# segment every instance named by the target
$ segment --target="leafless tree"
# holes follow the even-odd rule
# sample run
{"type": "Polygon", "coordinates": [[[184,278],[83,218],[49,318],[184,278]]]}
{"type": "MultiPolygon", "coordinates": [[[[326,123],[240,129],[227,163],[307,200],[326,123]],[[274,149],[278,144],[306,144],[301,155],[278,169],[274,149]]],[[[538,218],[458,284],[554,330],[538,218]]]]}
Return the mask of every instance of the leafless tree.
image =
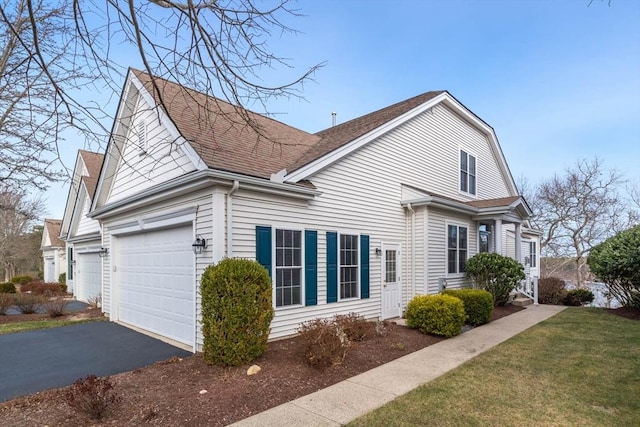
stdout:
{"type": "Polygon", "coordinates": [[[5,281],[9,280],[15,273],[16,262],[24,258],[26,253],[32,253],[32,243],[29,237],[29,232],[44,212],[44,201],[40,198],[29,199],[25,190],[12,189],[5,185],[0,185],[0,258],[4,271],[5,281]]]}
{"type": "MultiPolygon", "coordinates": [[[[0,139],[4,158],[0,159],[0,182],[15,182],[43,187],[48,180],[60,178],[59,163],[51,161],[57,157],[62,130],[72,127],[92,143],[105,144],[114,117],[87,93],[98,92],[115,98],[120,95],[124,75],[131,64],[154,76],[153,94],[162,107],[165,101],[156,79],[166,79],[229,102],[237,107],[235,116],[240,125],[250,126],[261,135],[261,130],[246,109],[267,115],[270,100],[275,97],[302,97],[301,88],[320,65],[314,65],[300,72],[292,69],[287,61],[270,50],[267,43],[270,37],[296,32],[286,24],[289,18],[298,16],[298,12],[289,6],[289,0],[238,0],[196,1],[148,0],[0,0],[0,40],[5,47],[0,58],[0,117],[14,118],[4,123],[0,120],[0,139]],[[266,71],[274,71],[271,75],[279,77],[268,78],[266,71]]],[[[215,106],[201,105],[196,111],[213,111],[215,106]]]]}
{"type": "Polygon", "coordinates": [[[592,160],[580,160],[573,166],[566,169],[564,175],[557,175],[539,185],[531,204],[535,215],[533,224],[544,232],[541,241],[541,249],[544,256],[568,257],[574,260],[576,271],[576,280],[579,286],[584,280],[585,258],[591,248],[617,232],[627,228],[637,220],[634,216],[629,214],[628,206],[620,195],[620,191],[625,182],[622,176],[614,170],[605,170],[601,160],[596,158],[592,160]]]}

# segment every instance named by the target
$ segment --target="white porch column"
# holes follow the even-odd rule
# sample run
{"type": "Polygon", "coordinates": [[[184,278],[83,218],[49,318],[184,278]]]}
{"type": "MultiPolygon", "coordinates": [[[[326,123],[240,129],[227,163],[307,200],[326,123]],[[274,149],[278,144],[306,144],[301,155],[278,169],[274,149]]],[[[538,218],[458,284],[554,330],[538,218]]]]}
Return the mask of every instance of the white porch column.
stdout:
{"type": "Polygon", "coordinates": [[[496,219],[495,222],[495,252],[501,255],[502,255],[502,220],[500,219],[496,219]]]}
{"type": "Polygon", "coordinates": [[[523,263],[522,254],[522,243],[521,228],[521,224],[517,223],[515,225],[515,256],[516,260],[520,263],[523,263]]]}

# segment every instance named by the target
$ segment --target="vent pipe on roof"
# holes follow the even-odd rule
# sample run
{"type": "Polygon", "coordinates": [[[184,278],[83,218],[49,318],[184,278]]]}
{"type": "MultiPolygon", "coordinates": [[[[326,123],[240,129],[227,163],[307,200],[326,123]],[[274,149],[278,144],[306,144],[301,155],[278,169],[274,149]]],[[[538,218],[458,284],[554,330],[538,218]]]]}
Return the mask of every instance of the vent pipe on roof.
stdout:
{"type": "Polygon", "coordinates": [[[337,114],[336,112],[332,112],[332,126],[335,126],[336,124],[336,118],[337,114]]]}

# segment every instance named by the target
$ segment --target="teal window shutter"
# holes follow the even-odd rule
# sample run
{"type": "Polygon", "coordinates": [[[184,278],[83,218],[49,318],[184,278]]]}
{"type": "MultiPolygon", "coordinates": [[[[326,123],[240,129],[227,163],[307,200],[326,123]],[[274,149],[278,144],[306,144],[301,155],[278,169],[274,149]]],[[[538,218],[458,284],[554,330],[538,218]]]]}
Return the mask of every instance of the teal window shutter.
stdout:
{"type": "Polygon", "coordinates": [[[318,301],[317,296],[317,231],[311,230],[305,230],[305,262],[304,266],[305,270],[305,305],[308,306],[317,305],[318,301]]]}
{"type": "Polygon", "coordinates": [[[260,264],[268,271],[270,278],[272,273],[272,247],[271,249],[272,241],[272,231],[271,227],[265,226],[256,226],[256,261],[260,264]]]}
{"type": "Polygon", "coordinates": [[[327,303],[337,302],[337,282],[338,278],[337,261],[338,250],[337,243],[337,232],[326,232],[326,245],[327,249],[326,260],[327,303]]]}
{"type": "Polygon", "coordinates": [[[369,298],[370,292],[370,270],[369,266],[370,262],[370,257],[369,248],[370,250],[369,240],[370,240],[368,235],[361,235],[360,238],[361,243],[361,247],[360,256],[361,254],[360,265],[361,263],[360,270],[361,298],[365,299],[369,298]]]}

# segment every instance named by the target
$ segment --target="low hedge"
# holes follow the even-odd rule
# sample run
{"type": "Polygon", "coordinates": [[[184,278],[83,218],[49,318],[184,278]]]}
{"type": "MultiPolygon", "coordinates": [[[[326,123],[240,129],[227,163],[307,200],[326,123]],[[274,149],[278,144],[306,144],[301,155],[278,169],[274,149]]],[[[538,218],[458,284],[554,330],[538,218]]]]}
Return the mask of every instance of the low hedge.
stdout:
{"type": "Polygon", "coordinates": [[[14,284],[10,282],[5,282],[7,283],[0,283],[0,293],[16,293],[16,288],[14,284]]]}
{"type": "Polygon", "coordinates": [[[451,337],[460,334],[466,317],[462,300],[450,295],[437,294],[439,295],[424,295],[414,297],[409,303],[406,311],[407,325],[412,328],[416,328],[426,334],[432,334],[447,337],[451,337]]]}
{"type": "Polygon", "coordinates": [[[15,284],[19,284],[21,285],[32,281],[33,279],[31,276],[27,275],[22,275],[20,276],[15,276],[10,279],[10,282],[15,284]]]}
{"type": "Polygon", "coordinates": [[[566,294],[563,300],[564,305],[571,306],[581,306],[593,302],[594,298],[594,294],[590,290],[578,288],[578,289],[569,290],[566,294]]]}
{"type": "Polygon", "coordinates": [[[459,298],[463,303],[466,316],[466,323],[470,325],[476,326],[488,323],[491,318],[494,308],[492,294],[488,291],[476,289],[461,289],[457,290],[447,290],[442,293],[459,298]]]}

